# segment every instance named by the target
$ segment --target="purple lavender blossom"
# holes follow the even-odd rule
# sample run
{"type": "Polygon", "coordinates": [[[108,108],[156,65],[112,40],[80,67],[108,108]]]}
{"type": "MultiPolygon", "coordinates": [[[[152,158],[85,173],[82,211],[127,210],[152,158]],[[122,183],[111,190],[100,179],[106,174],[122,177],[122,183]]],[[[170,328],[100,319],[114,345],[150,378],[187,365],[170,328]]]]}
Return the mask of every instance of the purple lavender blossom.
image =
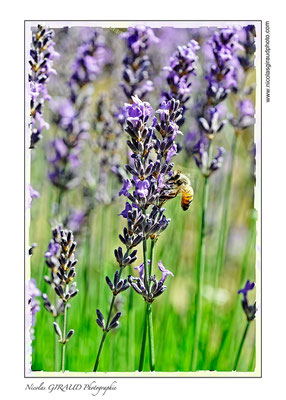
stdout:
{"type": "Polygon", "coordinates": [[[78,170],[81,164],[80,155],[84,142],[89,136],[88,132],[90,127],[85,114],[91,93],[88,89],[83,92],[83,87],[95,80],[102,71],[104,67],[111,60],[111,54],[104,42],[104,38],[96,31],[94,31],[92,37],[78,48],[76,59],[72,66],[73,71],[68,83],[70,92],[68,99],[56,99],[53,105],[55,122],[63,129],[65,136],[50,142],[48,146],[49,178],[52,183],[63,191],[73,188],[79,183],[78,174],[78,170]]]}
{"type": "Polygon", "coordinates": [[[243,130],[255,124],[255,117],[254,119],[255,112],[254,107],[252,101],[248,99],[243,99],[245,100],[240,101],[237,106],[238,115],[237,117],[231,116],[229,120],[232,126],[238,131],[243,130]]]}
{"type": "Polygon", "coordinates": [[[76,59],[72,66],[73,71],[74,71],[71,77],[70,84],[71,89],[73,90],[75,85],[79,86],[80,88],[96,79],[102,71],[106,64],[110,63],[112,56],[110,49],[106,45],[103,37],[95,30],[92,35],[87,42],[84,42],[78,49],[76,59]]]}
{"type": "Polygon", "coordinates": [[[209,43],[211,47],[214,58],[214,62],[211,63],[206,79],[208,83],[207,94],[213,105],[216,105],[227,97],[228,93],[232,90],[236,91],[238,84],[237,80],[238,78],[238,69],[239,65],[237,56],[237,52],[242,49],[241,45],[239,44],[237,32],[232,28],[224,28],[219,31],[214,32],[213,36],[209,43]]]}
{"type": "Polygon", "coordinates": [[[238,294],[243,294],[242,306],[245,313],[248,321],[251,321],[255,319],[256,311],[256,301],[253,305],[249,305],[247,295],[248,297],[248,292],[252,290],[255,286],[255,283],[253,282],[251,283],[248,279],[247,281],[244,288],[240,289],[238,292],[238,294]]]}
{"type": "Polygon", "coordinates": [[[30,103],[31,111],[30,128],[31,126],[30,149],[34,148],[36,144],[41,138],[41,133],[44,128],[49,130],[49,125],[44,121],[43,112],[43,103],[50,100],[47,90],[47,85],[50,75],[57,73],[52,69],[53,60],[60,56],[54,49],[55,42],[53,41],[54,31],[46,27],[38,25],[37,30],[32,33],[32,41],[30,53],[30,62],[31,70],[29,74],[30,90],[30,95],[31,99],[30,103]]]}
{"type": "MultiPolygon", "coordinates": [[[[144,274],[144,264],[134,268],[138,270],[139,274],[139,278],[134,277],[130,275],[128,278],[130,284],[135,291],[143,297],[146,302],[152,303],[156,297],[160,296],[167,288],[164,284],[166,279],[168,275],[174,276],[172,272],[166,269],[160,260],[158,264],[158,268],[162,273],[162,278],[158,281],[155,275],[149,277],[149,286],[151,287],[146,287],[146,282],[144,274]]],[[[150,264],[150,260],[148,260],[148,264],[150,264]]]]}
{"type": "Polygon", "coordinates": [[[35,279],[31,279],[27,282],[26,286],[28,302],[29,311],[31,316],[31,328],[35,326],[35,321],[36,313],[40,311],[40,306],[39,301],[35,298],[41,296],[41,292],[40,291],[37,287],[35,279]]]}
{"type": "Polygon", "coordinates": [[[50,271],[50,276],[46,275],[44,278],[45,282],[51,286],[59,298],[56,304],[52,304],[45,292],[42,296],[44,303],[44,308],[56,318],[59,315],[63,313],[65,304],[68,306],[67,302],[78,293],[78,289],[76,289],[76,283],[72,281],[76,275],[75,268],[77,261],[75,258],[74,252],[77,244],[74,240],[72,231],[63,230],[61,225],[52,229],[52,233],[53,237],[48,246],[48,249],[45,253],[45,262],[50,271]],[[64,287],[66,291],[62,291],[64,287]]]}
{"type": "Polygon", "coordinates": [[[81,163],[79,159],[79,154],[81,150],[81,145],[79,142],[75,147],[71,147],[67,145],[65,140],[58,138],[48,143],[47,148],[47,154],[49,165],[49,178],[52,184],[62,190],[66,190],[74,188],[79,182],[77,175],[77,170],[81,163]]]}
{"type": "Polygon", "coordinates": [[[174,274],[170,271],[165,268],[161,260],[160,260],[158,264],[158,267],[159,269],[162,273],[162,277],[160,281],[160,282],[164,283],[168,275],[174,276],[174,274]]]}
{"type": "Polygon", "coordinates": [[[45,253],[45,258],[51,259],[52,257],[56,257],[60,249],[60,244],[53,240],[49,242],[48,249],[45,253]]]}
{"type": "Polygon", "coordinates": [[[149,78],[149,71],[151,64],[151,62],[146,52],[149,46],[154,43],[158,43],[159,39],[155,35],[152,29],[143,25],[141,25],[134,27],[129,27],[127,31],[121,35],[121,38],[125,40],[128,50],[127,54],[123,61],[124,67],[123,78],[124,82],[120,83],[126,97],[130,101],[133,96],[138,95],[142,99],[150,92],[154,89],[153,83],[149,78]]]}
{"type": "Polygon", "coordinates": [[[80,232],[85,222],[87,216],[87,212],[84,210],[77,210],[77,209],[72,211],[65,221],[65,226],[76,234],[80,232]]]}
{"type": "Polygon", "coordinates": [[[209,154],[209,148],[210,140],[206,135],[202,135],[197,143],[192,147],[191,152],[193,156],[197,166],[205,177],[209,177],[212,173],[220,168],[222,164],[223,160],[223,156],[225,152],[224,148],[220,147],[217,147],[217,154],[214,158],[210,159],[209,154]]]}
{"type": "Polygon", "coordinates": [[[26,209],[31,208],[32,202],[34,198],[38,198],[40,197],[40,193],[34,189],[33,188],[29,183],[27,186],[27,192],[26,209]]]}
{"type": "Polygon", "coordinates": [[[195,64],[198,58],[197,55],[197,51],[201,48],[195,40],[191,40],[187,45],[182,46],[178,46],[176,51],[170,58],[169,62],[169,66],[164,67],[164,70],[168,71],[167,81],[169,86],[169,92],[163,92],[162,95],[163,99],[169,100],[173,98],[180,101],[180,106],[182,106],[184,112],[186,108],[186,104],[190,97],[191,89],[191,78],[196,75],[195,71],[196,67],[195,64]]]}
{"type": "Polygon", "coordinates": [[[206,110],[204,118],[203,116],[199,118],[199,122],[206,135],[211,139],[213,139],[216,133],[220,132],[226,123],[228,121],[224,120],[221,120],[220,115],[220,113],[217,107],[210,107],[206,110]]]}
{"type": "Polygon", "coordinates": [[[247,281],[244,288],[240,289],[238,292],[238,294],[242,293],[244,297],[244,301],[247,301],[247,295],[250,290],[253,290],[254,286],[255,288],[255,283],[253,282],[251,283],[248,279],[247,281]]]}
{"type": "Polygon", "coordinates": [[[255,40],[256,34],[255,26],[253,25],[248,25],[239,30],[238,32],[239,42],[243,48],[244,51],[238,55],[238,58],[240,63],[244,70],[244,71],[248,71],[249,69],[254,68],[254,56],[256,48],[255,40]]]}
{"type": "Polygon", "coordinates": [[[119,192],[119,196],[124,195],[124,196],[128,196],[128,191],[131,187],[131,183],[129,179],[125,179],[127,180],[124,180],[123,186],[121,190],[119,192]]]}

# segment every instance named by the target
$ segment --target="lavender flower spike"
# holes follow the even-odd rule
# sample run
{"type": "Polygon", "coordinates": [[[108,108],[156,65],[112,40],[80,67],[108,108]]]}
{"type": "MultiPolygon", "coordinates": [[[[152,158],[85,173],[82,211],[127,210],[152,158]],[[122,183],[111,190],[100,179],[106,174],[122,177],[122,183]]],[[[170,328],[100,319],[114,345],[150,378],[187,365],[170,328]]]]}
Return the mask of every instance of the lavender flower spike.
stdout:
{"type": "Polygon", "coordinates": [[[190,98],[191,88],[191,77],[196,75],[195,70],[195,62],[198,60],[197,51],[201,48],[195,40],[191,40],[187,45],[182,46],[178,46],[175,53],[171,56],[169,62],[169,66],[164,67],[164,70],[168,71],[167,81],[169,86],[169,92],[163,92],[162,94],[163,98],[169,100],[173,98],[180,101],[180,106],[183,106],[183,110],[185,111],[185,105],[190,98]]]}
{"type": "Polygon", "coordinates": [[[253,104],[251,100],[249,99],[244,99],[238,103],[238,115],[236,119],[234,116],[231,116],[229,120],[232,125],[236,130],[238,132],[247,128],[255,124],[255,117],[254,119],[255,112],[253,104]]]}
{"type": "Polygon", "coordinates": [[[49,130],[49,125],[44,121],[43,114],[43,105],[45,101],[49,101],[50,97],[47,90],[47,85],[50,75],[56,73],[52,68],[53,60],[60,56],[54,49],[55,42],[53,41],[54,31],[48,28],[38,25],[37,30],[32,35],[32,41],[30,53],[30,61],[29,61],[31,68],[29,75],[30,91],[30,105],[31,109],[30,113],[31,117],[30,122],[31,131],[30,144],[30,149],[33,149],[41,137],[41,133],[44,128],[49,130]]]}
{"type": "Polygon", "coordinates": [[[128,100],[131,100],[132,96],[138,95],[142,100],[146,95],[147,93],[153,91],[154,88],[153,83],[149,78],[149,71],[151,62],[146,52],[149,46],[153,43],[158,43],[159,39],[155,35],[152,29],[143,25],[133,27],[129,27],[127,31],[121,35],[121,39],[125,39],[128,50],[127,54],[123,61],[124,66],[123,79],[121,86],[128,100]]]}

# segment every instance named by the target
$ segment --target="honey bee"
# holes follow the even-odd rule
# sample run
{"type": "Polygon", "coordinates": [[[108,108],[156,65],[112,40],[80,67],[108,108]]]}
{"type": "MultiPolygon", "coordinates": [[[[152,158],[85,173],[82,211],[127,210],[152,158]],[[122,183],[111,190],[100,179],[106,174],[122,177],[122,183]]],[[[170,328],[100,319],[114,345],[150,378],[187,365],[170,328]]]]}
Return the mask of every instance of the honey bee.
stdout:
{"type": "Polygon", "coordinates": [[[181,195],[181,206],[184,211],[188,210],[189,207],[193,200],[193,198],[194,192],[189,179],[186,175],[183,175],[180,170],[174,172],[174,174],[167,182],[171,187],[171,188],[170,192],[166,195],[164,200],[166,201],[169,199],[176,197],[177,195],[181,195]]]}

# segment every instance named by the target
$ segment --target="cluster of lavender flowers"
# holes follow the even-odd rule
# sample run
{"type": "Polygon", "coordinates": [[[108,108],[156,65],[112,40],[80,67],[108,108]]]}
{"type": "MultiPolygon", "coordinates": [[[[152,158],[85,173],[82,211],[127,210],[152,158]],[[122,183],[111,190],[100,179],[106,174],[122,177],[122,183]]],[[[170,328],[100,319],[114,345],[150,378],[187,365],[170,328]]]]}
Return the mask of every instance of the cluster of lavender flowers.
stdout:
{"type": "Polygon", "coordinates": [[[102,94],[97,104],[97,108],[94,123],[94,128],[97,133],[96,150],[99,151],[98,170],[98,179],[96,187],[96,201],[107,204],[111,202],[115,197],[114,193],[110,193],[108,186],[110,175],[110,173],[114,173],[121,182],[122,177],[118,172],[118,167],[121,162],[120,151],[122,148],[122,142],[121,138],[122,134],[121,127],[116,121],[110,110],[107,97],[102,94]]]}
{"type": "Polygon", "coordinates": [[[127,31],[121,35],[121,38],[125,39],[128,50],[127,54],[123,61],[124,66],[123,79],[125,81],[120,84],[129,102],[132,97],[136,95],[143,100],[147,93],[153,91],[154,88],[152,80],[149,79],[149,73],[148,71],[151,64],[150,58],[146,53],[149,46],[153,43],[158,43],[159,39],[155,35],[152,29],[143,25],[141,25],[134,27],[129,27],[127,31]]]}
{"type": "MultiPolygon", "coordinates": [[[[126,131],[130,137],[127,143],[132,152],[131,161],[125,168],[134,177],[130,180],[126,179],[119,195],[125,195],[129,201],[121,214],[127,221],[127,227],[119,237],[128,250],[136,246],[143,240],[151,239],[156,241],[160,235],[168,226],[171,220],[166,218],[162,205],[170,198],[174,198],[174,186],[171,179],[174,174],[174,165],[171,161],[177,150],[175,139],[180,133],[178,123],[182,117],[182,109],[178,100],[172,99],[167,102],[163,101],[160,107],[156,112],[158,116],[153,118],[152,125],[148,127],[147,123],[153,111],[149,103],[143,102],[137,97],[132,97],[133,104],[126,104],[127,122],[126,131]],[[151,211],[147,215],[147,209],[151,205],[151,211]]],[[[146,301],[152,302],[154,297],[162,293],[167,288],[163,285],[168,273],[160,262],[159,268],[163,274],[162,279],[157,283],[155,276],[145,276],[140,265],[139,270],[140,278],[129,277],[129,281],[133,288],[144,297],[146,301]],[[151,280],[154,284],[153,291],[148,290],[151,280]]],[[[121,262],[118,249],[116,253],[117,261],[121,262]]]]}
{"type": "Polygon", "coordinates": [[[238,55],[238,59],[242,67],[243,67],[244,71],[248,71],[248,70],[253,68],[254,66],[254,56],[256,48],[255,40],[256,34],[255,26],[253,25],[248,25],[244,27],[238,32],[239,36],[239,41],[244,50],[243,53],[238,55]]]}
{"type": "Polygon", "coordinates": [[[81,88],[90,83],[96,80],[96,79],[101,73],[103,69],[106,64],[110,63],[112,57],[110,49],[106,46],[104,37],[97,31],[94,29],[93,34],[89,33],[88,41],[82,44],[78,49],[76,59],[72,66],[73,72],[69,84],[71,91],[71,101],[75,104],[78,96],[78,88],[81,88]]]}
{"type": "MultiPolygon", "coordinates": [[[[169,62],[169,66],[164,67],[164,70],[168,71],[167,82],[169,86],[169,92],[164,91],[161,96],[166,100],[170,100],[172,97],[179,101],[184,113],[186,109],[186,104],[190,98],[191,88],[192,85],[191,78],[196,75],[195,69],[196,69],[195,64],[198,58],[197,51],[201,48],[195,40],[191,40],[187,45],[178,46],[175,53],[171,56],[169,62]]],[[[182,117],[180,124],[181,124],[185,121],[182,117]]]]}
{"type": "Polygon", "coordinates": [[[54,35],[54,31],[45,26],[38,25],[37,30],[32,35],[32,41],[30,53],[30,61],[29,61],[31,68],[29,75],[30,91],[30,106],[31,110],[30,113],[31,117],[30,122],[31,131],[30,144],[30,149],[34,148],[36,144],[41,138],[41,133],[44,128],[49,129],[49,124],[44,120],[43,113],[43,108],[44,102],[50,100],[50,97],[47,90],[47,85],[50,75],[55,72],[52,67],[53,61],[58,55],[54,48],[55,44],[53,40],[54,35]]]}
{"type": "Polygon", "coordinates": [[[99,75],[102,71],[104,66],[110,61],[110,52],[104,43],[103,37],[95,30],[92,37],[78,48],[76,59],[72,66],[73,71],[68,83],[69,91],[69,98],[65,100],[61,99],[54,103],[55,121],[62,129],[66,135],[62,138],[57,138],[49,143],[48,152],[50,155],[48,158],[50,169],[49,178],[53,184],[62,190],[66,190],[72,188],[78,184],[79,180],[77,176],[79,167],[81,164],[79,155],[81,153],[84,141],[88,136],[89,124],[85,115],[91,92],[90,88],[84,91],[83,90],[87,85],[92,83],[99,75]]]}
{"type": "Polygon", "coordinates": [[[226,98],[231,91],[236,91],[238,86],[238,58],[237,54],[239,50],[242,50],[242,46],[239,43],[239,37],[234,28],[223,28],[219,32],[215,31],[212,38],[209,42],[209,46],[211,47],[213,57],[213,61],[210,66],[209,72],[206,77],[208,83],[207,92],[209,103],[215,106],[226,98]]]}
{"type": "Polygon", "coordinates": [[[45,292],[42,296],[44,302],[44,306],[47,311],[52,314],[55,318],[64,312],[64,307],[67,302],[78,293],[78,289],[76,288],[76,284],[73,280],[76,274],[75,267],[78,261],[74,258],[74,253],[76,246],[76,242],[74,241],[72,232],[63,230],[61,226],[57,226],[52,231],[53,238],[50,242],[47,250],[45,254],[46,263],[50,271],[50,276],[46,275],[44,279],[52,288],[58,297],[58,301],[53,305],[45,292]]]}
{"type": "Polygon", "coordinates": [[[215,31],[212,38],[208,42],[208,46],[211,51],[209,55],[211,60],[206,77],[207,85],[205,99],[198,104],[196,108],[198,122],[200,130],[199,135],[199,139],[195,145],[192,144],[193,136],[193,132],[186,136],[186,149],[189,150],[194,157],[197,165],[201,170],[204,176],[208,177],[222,165],[223,157],[225,150],[221,147],[217,148],[217,154],[213,159],[209,151],[211,142],[215,137],[223,128],[227,121],[224,117],[225,115],[222,103],[227,97],[231,91],[237,92],[238,86],[238,72],[239,64],[237,54],[241,47],[236,30],[231,28],[223,28],[219,32],[215,31]]]}

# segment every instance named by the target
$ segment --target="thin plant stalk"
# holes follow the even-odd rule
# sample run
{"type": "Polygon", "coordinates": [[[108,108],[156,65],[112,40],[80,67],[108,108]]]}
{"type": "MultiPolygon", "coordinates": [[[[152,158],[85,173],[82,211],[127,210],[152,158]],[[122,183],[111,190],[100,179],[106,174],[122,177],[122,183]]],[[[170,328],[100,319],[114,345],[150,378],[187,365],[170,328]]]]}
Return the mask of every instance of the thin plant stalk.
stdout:
{"type": "MultiPolygon", "coordinates": [[[[96,372],[98,367],[102,351],[105,340],[106,339],[107,331],[105,330],[103,333],[102,339],[101,340],[99,349],[97,355],[94,367],[93,372],[96,372]]],[[[108,327],[112,312],[115,300],[115,296],[113,295],[111,302],[107,320],[106,325],[106,330],[108,327]]],[[[122,268],[120,268],[118,280],[120,280],[122,272],[122,268]]]]}
{"type": "Polygon", "coordinates": [[[240,344],[237,354],[233,370],[235,371],[237,370],[237,366],[240,358],[243,346],[246,338],[250,323],[250,321],[248,321],[246,327],[241,341],[240,344]]]}
{"type": "MultiPolygon", "coordinates": [[[[148,304],[146,304],[146,313],[144,318],[143,329],[143,333],[142,340],[140,357],[139,366],[139,371],[140,373],[143,369],[144,359],[146,344],[146,340],[148,324],[148,304]]],[[[145,238],[143,241],[143,250],[144,270],[144,283],[146,288],[149,288],[148,282],[149,274],[148,266],[147,245],[147,241],[145,238]]]]}
{"type": "Polygon", "coordinates": [[[237,136],[235,132],[233,139],[231,150],[231,155],[230,168],[229,173],[227,177],[227,181],[223,198],[223,211],[219,236],[219,240],[218,251],[216,261],[217,259],[215,270],[214,289],[216,290],[218,283],[219,277],[224,260],[225,256],[226,241],[228,229],[229,212],[231,193],[232,180],[234,167],[234,163],[237,145],[237,136]]]}
{"type": "Polygon", "coordinates": [[[205,259],[205,225],[206,213],[208,198],[208,177],[205,176],[203,186],[202,210],[201,221],[201,229],[198,262],[196,282],[197,286],[195,301],[195,311],[196,309],[194,328],[194,336],[192,356],[191,363],[191,369],[193,372],[196,368],[197,364],[198,351],[200,331],[201,325],[202,303],[202,287],[204,279],[205,259]]]}
{"type": "MultiPolygon", "coordinates": [[[[56,333],[54,331],[54,369],[56,373],[58,370],[59,361],[58,342],[58,337],[56,333]]],[[[56,318],[54,318],[55,323],[56,322],[56,318]]]]}
{"type": "MultiPolygon", "coordinates": [[[[153,328],[152,315],[152,311],[151,304],[146,303],[146,311],[144,321],[142,341],[140,357],[139,366],[140,373],[143,369],[144,359],[146,345],[147,331],[148,333],[149,341],[150,363],[150,370],[153,371],[155,370],[155,363],[154,340],[153,328]]],[[[147,245],[147,242],[144,238],[143,243],[143,250],[144,268],[145,286],[149,289],[149,277],[151,276],[152,272],[154,257],[154,249],[156,241],[151,239],[150,256],[150,264],[148,269],[147,245]]]]}
{"type": "MultiPolygon", "coordinates": [[[[154,339],[153,327],[152,312],[152,304],[147,304],[148,314],[148,325],[149,345],[149,349],[150,355],[149,359],[150,363],[150,370],[153,371],[155,370],[155,360],[154,339]]],[[[150,257],[149,276],[153,275],[152,274],[153,265],[154,259],[154,250],[156,241],[151,239],[150,257]]]]}
{"type": "MultiPolygon", "coordinates": [[[[232,177],[233,175],[234,163],[237,145],[237,136],[238,135],[234,134],[231,150],[231,157],[229,173],[227,177],[227,180],[223,197],[223,208],[221,221],[221,225],[219,235],[218,250],[216,260],[215,272],[214,279],[214,293],[216,293],[219,281],[220,274],[224,260],[225,256],[226,243],[228,228],[230,200],[231,196],[232,177]]],[[[211,333],[215,315],[214,308],[214,303],[212,303],[210,311],[208,315],[207,326],[207,332],[211,333]]],[[[206,355],[208,352],[208,348],[209,340],[205,344],[204,354],[206,355]]]]}
{"type": "Polygon", "coordinates": [[[65,348],[66,342],[65,344],[66,332],[67,314],[67,303],[65,303],[64,308],[64,312],[63,329],[63,336],[62,353],[62,371],[64,374],[65,368],[65,348]]]}
{"type": "Polygon", "coordinates": [[[154,371],[155,369],[155,359],[154,340],[153,328],[152,313],[152,306],[151,304],[147,304],[148,312],[148,327],[149,345],[149,349],[150,355],[149,359],[150,363],[150,371],[154,371]]]}
{"type": "MultiPolygon", "coordinates": [[[[246,241],[246,248],[244,254],[238,279],[238,287],[245,281],[249,265],[252,265],[250,261],[251,253],[252,250],[255,249],[256,229],[256,224],[253,220],[251,224],[251,229],[248,237],[246,241]]],[[[217,366],[217,362],[224,347],[232,336],[232,334],[237,323],[238,312],[239,312],[241,305],[239,300],[233,307],[231,313],[230,312],[231,317],[224,332],[222,341],[216,354],[214,358],[211,362],[210,369],[215,370],[217,366]]]]}
{"type": "Polygon", "coordinates": [[[147,303],[146,305],[146,310],[144,319],[143,330],[142,342],[140,355],[139,366],[138,371],[141,372],[143,371],[144,358],[145,352],[146,342],[147,328],[148,310],[147,303]]]}
{"type": "Polygon", "coordinates": [[[129,324],[127,326],[126,339],[127,345],[127,349],[126,353],[127,357],[127,363],[129,369],[130,367],[133,371],[134,365],[134,347],[129,345],[130,343],[134,344],[135,342],[135,320],[134,299],[134,294],[132,290],[129,291],[128,308],[127,312],[129,324]]]}

